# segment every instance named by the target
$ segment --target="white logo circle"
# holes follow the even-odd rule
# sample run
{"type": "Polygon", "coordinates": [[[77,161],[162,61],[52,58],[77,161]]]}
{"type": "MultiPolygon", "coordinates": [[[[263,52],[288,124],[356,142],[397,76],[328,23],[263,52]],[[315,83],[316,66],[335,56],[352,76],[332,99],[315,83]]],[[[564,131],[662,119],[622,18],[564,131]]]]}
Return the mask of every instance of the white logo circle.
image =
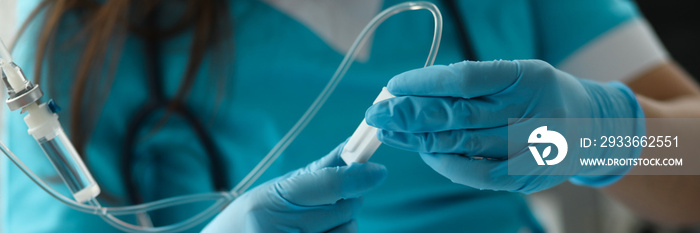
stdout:
{"type": "Polygon", "coordinates": [[[568,145],[564,137],[560,133],[551,130],[547,130],[547,126],[542,126],[535,129],[530,135],[528,139],[528,143],[550,143],[554,144],[557,148],[558,152],[554,158],[549,160],[544,160],[549,156],[551,152],[551,146],[546,147],[541,154],[540,154],[535,146],[529,146],[529,149],[533,155],[538,165],[554,165],[560,163],[565,157],[567,153],[568,149],[568,145]]]}

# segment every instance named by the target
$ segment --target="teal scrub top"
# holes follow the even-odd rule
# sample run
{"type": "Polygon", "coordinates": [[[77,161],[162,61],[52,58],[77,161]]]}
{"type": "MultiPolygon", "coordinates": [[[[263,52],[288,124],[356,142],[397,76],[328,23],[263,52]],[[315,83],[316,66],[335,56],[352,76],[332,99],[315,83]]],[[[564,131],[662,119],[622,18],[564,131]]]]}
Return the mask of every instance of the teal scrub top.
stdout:
{"type": "MultiPolygon", "coordinates": [[[[187,103],[204,121],[218,147],[225,156],[224,161],[232,187],[245,176],[297,121],[331,77],[343,57],[307,28],[291,17],[261,1],[231,1],[231,20],[234,31],[232,60],[220,59],[211,53],[205,58],[187,103]],[[217,103],[216,88],[223,87],[209,78],[223,73],[227,76],[227,96],[217,103]],[[222,65],[228,72],[216,69],[222,65]]],[[[525,229],[542,231],[520,193],[479,190],[453,183],[424,164],[417,154],[382,145],[370,161],[387,165],[390,174],[384,184],[364,197],[363,209],[357,218],[361,232],[514,232],[525,229]]],[[[557,64],[590,41],[624,22],[641,16],[631,1],[598,0],[586,1],[534,0],[506,0],[490,1],[459,1],[459,10],[466,19],[468,32],[480,60],[537,58],[557,64]]],[[[356,62],[317,116],[256,184],[283,174],[322,157],[352,134],[376,95],[393,75],[423,66],[429,49],[433,27],[432,16],[426,12],[399,14],[386,21],[374,35],[369,60],[356,62]]],[[[103,109],[86,149],[88,165],[104,193],[113,198],[104,205],[116,206],[128,204],[119,165],[122,152],[127,121],[148,99],[143,41],[137,36],[128,36],[123,47],[112,86],[103,109]]],[[[213,191],[206,154],[188,125],[176,115],[154,134],[145,133],[138,141],[132,173],[145,200],[152,201],[179,195],[213,191]]],[[[2,176],[2,232],[118,232],[98,217],[71,209],[42,191],[15,167],[6,163],[2,176]]],[[[6,112],[6,128],[3,133],[8,146],[39,175],[57,189],[69,195],[54,170],[32,138],[18,112],[6,112]]],[[[176,92],[186,65],[191,34],[186,33],[164,42],[161,56],[166,93],[171,97],[176,92]]],[[[51,59],[60,59],[66,66],[53,69],[51,74],[43,73],[41,80],[53,79],[57,90],[47,94],[66,110],[70,101],[71,63],[77,60],[80,43],[67,43],[57,48],[51,59]]],[[[436,64],[448,64],[463,60],[454,22],[447,12],[443,10],[445,22],[443,37],[436,64]]],[[[30,79],[35,79],[33,72],[38,23],[33,23],[18,43],[14,53],[16,62],[30,79]]],[[[156,225],[167,224],[191,216],[205,208],[206,204],[189,205],[153,213],[151,217],[156,225]]],[[[68,41],[76,30],[77,18],[67,18],[59,32],[59,40],[68,41]]],[[[19,18],[23,20],[36,5],[36,1],[19,1],[19,18]]],[[[59,112],[64,127],[68,126],[69,112],[59,112]]],[[[388,0],[383,3],[385,8],[401,1],[388,0]]],[[[202,224],[191,231],[201,230],[202,224]]],[[[153,116],[154,124],[160,117],[153,116]]]]}

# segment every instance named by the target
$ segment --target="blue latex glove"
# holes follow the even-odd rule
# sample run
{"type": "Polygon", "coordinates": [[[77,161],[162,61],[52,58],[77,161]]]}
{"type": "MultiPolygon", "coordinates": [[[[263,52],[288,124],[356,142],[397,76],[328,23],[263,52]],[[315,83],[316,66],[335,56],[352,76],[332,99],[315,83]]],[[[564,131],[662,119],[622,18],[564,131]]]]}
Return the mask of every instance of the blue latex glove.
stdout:
{"type": "MultiPolygon", "coordinates": [[[[366,119],[368,124],[379,128],[378,137],[385,144],[407,150],[419,152],[423,160],[436,171],[454,182],[481,189],[516,191],[529,193],[552,187],[570,179],[574,183],[592,186],[603,186],[616,182],[630,167],[604,168],[582,167],[577,159],[565,159],[557,166],[537,166],[528,148],[527,141],[519,146],[517,153],[509,154],[508,130],[531,133],[536,127],[525,118],[634,118],[627,124],[595,124],[572,128],[561,125],[554,125],[549,127],[585,135],[618,135],[622,132],[638,135],[644,135],[643,113],[633,93],[623,84],[616,82],[604,84],[578,79],[539,60],[518,60],[514,61],[462,62],[446,66],[433,66],[402,73],[391,79],[387,87],[389,91],[398,97],[377,103],[367,110],[366,119]],[[532,168],[527,175],[508,175],[508,160],[512,166],[527,165],[532,168]],[[564,171],[572,175],[554,175],[564,171]],[[613,176],[604,174],[618,174],[613,176]]],[[[589,153],[576,146],[577,141],[568,148],[569,154],[589,153]]],[[[640,157],[640,149],[629,149],[623,152],[630,157],[640,157]]],[[[611,151],[595,150],[602,157],[608,156],[611,151]]]]}
{"type": "Polygon", "coordinates": [[[307,166],[265,183],[243,194],[218,215],[203,231],[208,233],[217,232],[357,232],[357,224],[354,219],[360,208],[362,200],[361,196],[380,185],[386,177],[387,171],[383,165],[372,163],[356,163],[346,166],[340,156],[340,152],[344,146],[344,142],[329,154],[307,166]]]}

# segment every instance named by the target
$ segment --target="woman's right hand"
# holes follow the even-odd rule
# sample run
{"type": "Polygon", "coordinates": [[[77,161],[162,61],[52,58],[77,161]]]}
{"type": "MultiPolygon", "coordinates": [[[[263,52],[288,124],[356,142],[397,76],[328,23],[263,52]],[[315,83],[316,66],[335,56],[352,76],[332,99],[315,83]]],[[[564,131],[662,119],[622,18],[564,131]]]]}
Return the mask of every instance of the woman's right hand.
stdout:
{"type": "Polygon", "coordinates": [[[354,163],[347,166],[340,157],[340,153],[345,144],[343,143],[327,155],[303,168],[291,172],[283,176],[267,182],[243,194],[221,212],[203,231],[208,233],[215,232],[357,232],[357,224],[354,219],[360,208],[362,202],[361,196],[380,185],[384,180],[387,174],[386,168],[382,165],[374,163],[354,163]]]}

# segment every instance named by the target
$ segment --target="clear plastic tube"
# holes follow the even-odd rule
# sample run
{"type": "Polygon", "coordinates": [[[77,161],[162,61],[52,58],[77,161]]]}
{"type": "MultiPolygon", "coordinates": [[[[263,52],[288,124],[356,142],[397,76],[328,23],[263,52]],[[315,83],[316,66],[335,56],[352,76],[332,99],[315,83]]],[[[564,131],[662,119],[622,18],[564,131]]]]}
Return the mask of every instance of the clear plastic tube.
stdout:
{"type": "Polygon", "coordinates": [[[2,40],[0,40],[0,59],[1,59],[8,63],[13,63],[11,55],[9,51],[2,40]]]}
{"type": "Polygon", "coordinates": [[[433,3],[420,1],[418,2],[409,2],[398,4],[386,9],[373,18],[361,32],[356,39],[332,77],[319,95],[312,104],[292,128],[258,164],[233,190],[233,192],[239,194],[243,192],[254,183],[257,179],[279,156],[308,124],[328,98],[342,79],[357,55],[357,50],[362,47],[380,24],[390,17],[398,13],[409,10],[415,10],[426,9],[432,13],[434,20],[434,31],[432,44],[430,50],[425,66],[429,66],[433,64],[438,51],[442,32],[442,16],[439,10],[433,3]]]}
{"type": "Polygon", "coordinates": [[[62,129],[59,129],[56,136],[50,139],[45,137],[37,140],[40,146],[58,172],[60,176],[66,184],[77,202],[85,202],[99,195],[100,189],[89,171],[70,142],[62,129]]]}
{"type": "Polygon", "coordinates": [[[332,77],[322,91],[303,115],[287,133],[256,166],[250,173],[229,192],[222,192],[186,195],[132,206],[120,207],[103,207],[94,199],[90,200],[89,205],[77,202],[61,194],[49,186],[35,174],[0,141],[0,149],[20,170],[45,191],[58,200],[75,209],[84,212],[99,215],[107,222],[120,230],[132,232],[172,232],[183,231],[204,221],[219,212],[231,202],[250,187],[260,176],[282,153],[308,124],[335,89],[356,57],[356,51],[364,45],[369,37],[384,20],[402,11],[426,9],[432,13],[434,20],[434,31],[432,45],[425,66],[433,65],[439,47],[442,30],[442,15],[434,4],[427,2],[420,1],[402,3],[386,9],[373,18],[358,36],[332,77]],[[159,227],[151,227],[137,226],[120,220],[114,216],[123,215],[138,214],[179,205],[203,201],[216,201],[210,207],[196,215],[178,223],[159,227]]]}
{"type": "Polygon", "coordinates": [[[172,232],[185,230],[192,226],[198,224],[219,212],[232,201],[236,198],[229,192],[223,192],[196,194],[180,196],[147,203],[137,205],[122,207],[103,207],[94,199],[90,200],[90,205],[80,203],[63,195],[44,182],[23,163],[19,159],[15,154],[10,151],[2,141],[0,141],[0,151],[4,154],[26,175],[41,188],[53,197],[65,204],[79,211],[102,216],[109,223],[113,225],[120,225],[119,229],[132,232],[157,232],[168,231],[172,232]],[[188,219],[176,224],[148,229],[141,227],[132,225],[117,219],[115,216],[120,215],[127,215],[141,213],[179,205],[202,201],[217,201],[204,211],[188,219]]]}

